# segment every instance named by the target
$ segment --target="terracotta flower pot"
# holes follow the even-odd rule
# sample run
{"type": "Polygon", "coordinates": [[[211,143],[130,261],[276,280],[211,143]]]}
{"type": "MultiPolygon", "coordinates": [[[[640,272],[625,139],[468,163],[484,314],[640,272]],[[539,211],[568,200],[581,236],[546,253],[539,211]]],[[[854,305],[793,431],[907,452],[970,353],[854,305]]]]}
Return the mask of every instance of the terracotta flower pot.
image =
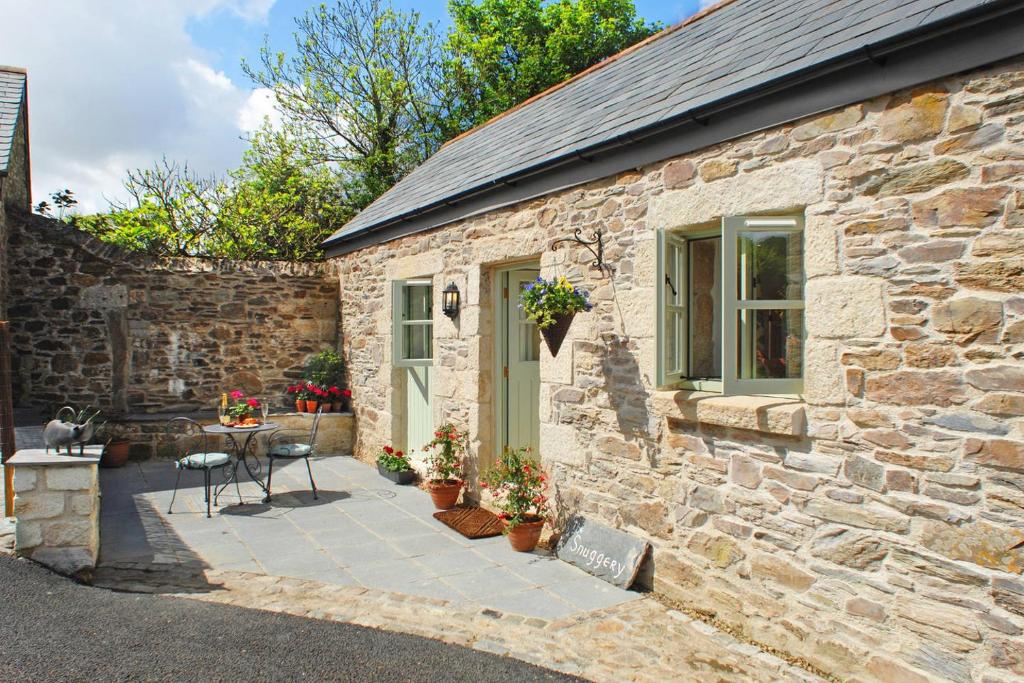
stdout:
{"type": "Polygon", "coordinates": [[[536,520],[526,521],[508,529],[508,539],[513,549],[520,552],[530,552],[535,549],[539,541],[545,522],[544,518],[536,518],[536,520]]]}
{"type": "Polygon", "coordinates": [[[301,399],[296,399],[295,404],[296,408],[296,412],[301,413],[305,412],[306,408],[306,401],[301,399]]]}
{"type": "Polygon", "coordinates": [[[306,405],[306,413],[315,413],[319,404],[319,401],[311,400],[307,399],[305,403],[306,405]]]}
{"type": "Polygon", "coordinates": [[[541,330],[541,333],[548,347],[552,357],[556,356],[576,314],[573,313],[560,315],[555,317],[555,323],[541,330]]]}
{"type": "Polygon", "coordinates": [[[106,468],[115,468],[124,466],[128,460],[130,449],[130,442],[126,441],[112,441],[105,446],[100,461],[100,466],[106,468]]]}
{"type": "Polygon", "coordinates": [[[455,508],[463,482],[458,480],[446,480],[439,482],[429,482],[428,487],[433,503],[437,509],[443,510],[455,508]]]}
{"type": "Polygon", "coordinates": [[[343,408],[343,404],[339,401],[336,401],[331,404],[331,408],[332,412],[342,412],[343,408]]]}

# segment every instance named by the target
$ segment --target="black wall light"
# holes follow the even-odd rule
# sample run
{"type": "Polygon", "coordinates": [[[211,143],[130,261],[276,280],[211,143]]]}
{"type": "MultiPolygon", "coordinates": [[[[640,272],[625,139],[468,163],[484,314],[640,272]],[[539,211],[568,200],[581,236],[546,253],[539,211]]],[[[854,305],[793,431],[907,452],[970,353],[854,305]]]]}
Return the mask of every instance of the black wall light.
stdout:
{"type": "Polygon", "coordinates": [[[460,299],[460,293],[458,288],[454,282],[450,282],[445,288],[442,293],[442,312],[448,317],[453,320],[459,315],[460,299]]]}

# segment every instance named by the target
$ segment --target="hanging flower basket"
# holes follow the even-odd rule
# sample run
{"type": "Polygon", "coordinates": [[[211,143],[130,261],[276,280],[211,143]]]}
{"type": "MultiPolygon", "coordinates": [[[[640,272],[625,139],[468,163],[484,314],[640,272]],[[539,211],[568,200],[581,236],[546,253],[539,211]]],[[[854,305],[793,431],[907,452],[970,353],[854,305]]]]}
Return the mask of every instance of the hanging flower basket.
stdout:
{"type": "Polygon", "coordinates": [[[568,313],[554,316],[554,323],[540,330],[552,357],[556,357],[572,323],[576,313],[568,313]]]}
{"type": "Polygon", "coordinates": [[[576,313],[591,311],[592,305],[589,301],[589,292],[575,287],[563,276],[550,280],[545,280],[540,277],[525,286],[520,295],[521,307],[528,317],[535,322],[544,338],[552,356],[556,356],[566,335],[576,313]]]}

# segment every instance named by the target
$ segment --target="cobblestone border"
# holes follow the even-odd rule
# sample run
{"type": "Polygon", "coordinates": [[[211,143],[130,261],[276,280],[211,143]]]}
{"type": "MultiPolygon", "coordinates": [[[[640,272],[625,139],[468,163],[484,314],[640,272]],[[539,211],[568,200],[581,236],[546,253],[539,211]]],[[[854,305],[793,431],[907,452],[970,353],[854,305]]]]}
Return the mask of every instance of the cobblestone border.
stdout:
{"type": "Polygon", "coordinates": [[[741,641],[706,621],[666,606],[650,596],[629,603],[555,620],[519,616],[490,609],[470,609],[444,600],[260,574],[196,568],[158,568],[152,565],[126,563],[99,567],[93,580],[95,586],[126,592],[156,593],[347,623],[421,636],[526,661],[533,664],[596,681],[623,680],[657,683],[672,679],[753,681],[784,680],[818,682],[824,679],[750,643],[741,641]]]}

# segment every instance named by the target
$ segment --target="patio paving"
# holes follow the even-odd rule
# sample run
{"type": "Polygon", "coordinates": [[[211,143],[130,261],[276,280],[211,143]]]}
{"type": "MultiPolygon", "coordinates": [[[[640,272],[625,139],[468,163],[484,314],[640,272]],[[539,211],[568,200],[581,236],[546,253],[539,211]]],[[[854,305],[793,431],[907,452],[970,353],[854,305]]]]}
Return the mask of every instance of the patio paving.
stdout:
{"type": "Polygon", "coordinates": [[[101,565],[168,565],[198,570],[213,569],[311,580],[339,586],[368,588],[448,601],[455,605],[552,620],[638,600],[639,593],[618,589],[540,550],[529,554],[514,552],[504,537],[468,540],[432,518],[434,508],[427,493],[411,486],[398,486],[380,477],[374,469],[345,455],[318,458],[312,463],[320,494],[314,501],[302,461],[275,466],[273,502],[263,505],[260,490],[243,474],[241,505],[233,484],[223,492],[211,519],[206,518],[200,472],[184,472],[172,514],[167,514],[176,472],[170,461],[145,461],[114,470],[101,470],[101,565]]]}

